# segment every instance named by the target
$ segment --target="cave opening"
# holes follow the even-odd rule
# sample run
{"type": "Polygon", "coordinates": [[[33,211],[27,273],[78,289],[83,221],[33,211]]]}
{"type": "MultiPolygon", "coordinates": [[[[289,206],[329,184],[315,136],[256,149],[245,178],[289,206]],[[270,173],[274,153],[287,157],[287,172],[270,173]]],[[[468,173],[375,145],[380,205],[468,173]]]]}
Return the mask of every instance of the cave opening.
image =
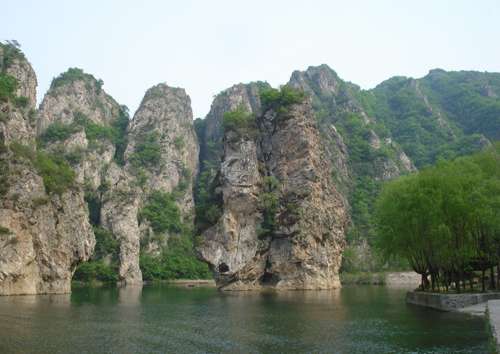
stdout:
{"type": "Polygon", "coordinates": [[[219,273],[225,273],[230,271],[228,270],[230,270],[228,265],[224,262],[219,264],[218,269],[219,273]]]}

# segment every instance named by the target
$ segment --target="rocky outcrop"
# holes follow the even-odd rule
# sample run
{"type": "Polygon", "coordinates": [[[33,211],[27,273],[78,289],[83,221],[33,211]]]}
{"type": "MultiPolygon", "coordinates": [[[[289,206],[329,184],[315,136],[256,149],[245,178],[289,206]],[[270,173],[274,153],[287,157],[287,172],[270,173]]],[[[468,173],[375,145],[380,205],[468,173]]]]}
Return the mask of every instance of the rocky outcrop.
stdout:
{"type": "Polygon", "coordinates": [[[216,96],[211,106],[211,108],[204,121],[205,125],[204,130],[204,136],[200,143],[201,150],[200,153],[200,161],[219,161],[223,152],[223,129],[222,125],[224,113],[235,110],[239,107],[243,107],[246,111],[258,114],[261,107],[259,93],[259,89],[271,87],[267,83],[261,82],[252,82],[248,84],[237,84],[223,91],[216,96]]]}
{"type": "Polygon", "coordinates": [[[151,139],[151,144],[158,144],[158,164],[147,164],[142,166],[148,178],[148,182],[144,185],[143,189],[146,194],[154,190],[159,190],[169,193],[173,192],[182,183],[182,195],[177,202],[185,217],[192,213],[194,206],[192,191],[192,183],[198,167],[198,160],[199,148],[193,125],[193,117],[190,100],[184,89],[170,87],[165,84],[160,84],[148,89],[130,125],[129,134],[129,143],[125,155],[128,170],[142,168],[134,164],[135,154],[144,139],[151,139]]]}
{"type": "MultiPolygon", "coordinates": [[[[0,50],[4,52],[3,71],[18,79],[17,97],[24,96],[28,98],[27,105],[17,98],[0,103],[0,110],[5,113],[5,121],[0,122],[0,184],[0,295],[51,293],[64,293],[70,291],[71,278],[78,263],[87,260],[93,252],[95,240],[88,218],[88,212],[81,187],[73,183],[67,188],[54,184],[51,179],[57,179],[60,165],[49,156],[34,150],[35,132],[31,112],[34,106],[36,93],[36,78],[30,64],[18,53],[5,62],[5,45],[0,50]],[[54,187],[57,191],[50,190],[49,186],[54,187]]],[[[70,175],[64,175],[64,182],[70,180],[70,175]]]]}
{"type": "MultiPolygon", "coordinates": [[[[293,71],[289,84],[306,92],[312,97],[314,109],[322,127],[320,129],[328,134],[332,126],[336,129],[341,126],[348,141],[350,135],[357,132],[350,132],[346,124],[349,118],[356,117],[364,124],[363,134],[374,154],[379,156],[373,159],[373,177],[380,180],[387,180],[408,172],[415,171],[415,167],[400,147],[389,138],[381,139],[374,129],[376,120],[367,113],[360,99],[360,90],[358,86],[342,81],[332,69],[325,64],[315,67],[310,67],[305,71],[293,71]],[[390,152],[387,154],[376,153],[382,150],[390,152]]],[[[339,148],[331,152],[336,161],[349,160],[349,147],[344,150],[339,148]]],[[[348,176],[350,172],[344,169],[345,165],[337,165],[338,170],[343,170],[341,175],[348,176]]],[[[327,137],[326,142],[333,140],[327,137]]]]}
{"type": "Polygon", "coordinates": [[[18,48],[12,45],[0,43],[0,72],[10,75],[17,80],[17,88],[15,94],[19,97],[26,97],[28,100],[27,109],[33,109],[36,105],[36,94],[37,80],[36,75],[32,67],[23,54],[18,48]]]}
{"type": "Polygon", "coordinates": [[[338,274],[344,241],[344,231],[348,218],[344,201],[330,178],[332,167],[321,142],[310,102],[306,101],[290,106],[285,110],[267,109],[256,117],[257,131],[226,131],[224,138],[224,153],[220,170],[220,186],[223,198],[222,215],[218,222],[204,233],[199,251],[202,258],[209,263],[214,271],[218,286],[226,290],[242,290],[269,287],[284,289],[326,289],[340,286],[338,274]]]}
{"type": "Polygon", "coordinates": [[[111,230],[120,241],[120,265],[119,270],[120,278],[129,283],[143,282],[139,264],[139,258],[141,247],[144,252],[158,256],[167,245],[169,236],[168,232],[161,234],[156,233],[146,219],[138,221],[140,212],[150,195],[155,192],[168,193],[175,196],[175,201],[186,223],[192,223],[194,206],[193,195],[193,180],[197,171],[199,149],[193,125],[193,120],[189,97],[183,89],[170,87],[164,84],[158,84],[147,91],[129,127],[128,134],[128,145],[124,155],[125,167],[121,169],[114,165],[107,171],[106,180],[109,190],[105,193],[101,216],[103,224],[111,230]]]}
{"type": "Polygon", "coordinates": [[[95,239],[88,221],[87,209],[81,192],[71,190],[61,195],[47,195],[42,180],[30,165],[25,166],[12,163],[9,171],[17,177],[9,179],[10,186],[3,198],[0,210],[0,224],[3,232],[0,236],[0,295],[60,293],[70,292],[72,275],[78,263],[88,260],[94,249],[95,239]]]}
{"type": "Polygon", "coordinates": [[[64,156],[68,156],[76,173],[76,178],[78,182],[85,185],[88,190],[96,191],[103,183],[103,176],[115,156],[116,148],[114,141],[121,132],[113,130],[113,126],[125,113],[118,103],[101,88],[102,82],[78,69],[70,69],[54,80],[49,90],[45,95],[39,110],[37,124],[37,132],[44,144],[44,149],[64,156]],[[68,133],[64,136],[47,136],[47,129],[54,124],[67,127],[68,133]]]}
{"type": "Polygon", "coordinates": [[[39,117],[37,123],[37,131],[39,135],[43,133],[49,125],[55,122],[66,124],[72,124],[75,120],[75,114],[80,113],[92,122],[104,126],[109,126],[118,116],[120,112],[120,105],[102,89],[102,81],[95,79],[92,75],[84,73],[81,69],[71,68],[54,79],[49,90],[44,97],[40,109],[39,117]]]}

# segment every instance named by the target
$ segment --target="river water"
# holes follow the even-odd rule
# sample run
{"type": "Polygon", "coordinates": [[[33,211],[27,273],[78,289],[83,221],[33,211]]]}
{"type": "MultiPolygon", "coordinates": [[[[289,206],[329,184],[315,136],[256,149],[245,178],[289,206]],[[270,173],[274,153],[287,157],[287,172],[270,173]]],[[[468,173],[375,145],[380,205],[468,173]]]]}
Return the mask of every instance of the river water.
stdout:
{"type": "Polygon", "coordinates": [[[164,285],[155,285],[142,288],[77,288],[69,295],[0,297],[0,353],[243,353],[488,353],[488,338],[485,319],[463,314],[441,312],[404,304],[405,290],[371,286],[354,286],[335,291],[293,291],[277,293],[257,293],[249,292],[223,293],[211,288],[186,289],[164,285]]]}

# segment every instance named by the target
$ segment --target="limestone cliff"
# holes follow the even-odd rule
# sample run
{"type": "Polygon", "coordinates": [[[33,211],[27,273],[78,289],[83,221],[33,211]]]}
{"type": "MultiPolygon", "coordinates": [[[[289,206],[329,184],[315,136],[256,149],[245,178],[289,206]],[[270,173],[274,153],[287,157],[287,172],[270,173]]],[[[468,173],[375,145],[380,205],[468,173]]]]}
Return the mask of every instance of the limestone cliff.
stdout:
{"type": "MultiPolygon", "coordinates": [[[[376,118],[369,115],[363,106],[359,87],[353,84],[342,81],[333,70],[326,65],[322,65],[315,67],[310,67],[305,71],[293,71],[289,84],[306,92],[312,97],[314,109],[324,132],[328,133],[329,129],[338,132],[339,127],[344,132],[339,134],[345,136],[341,138],[325,139],[331,141],[352,140],[353,136],[362,134],[362,138],[368,144],[367,148],[373,152],[371,173],[373,178],[380,180],[387,180],[415,170],[414,166],[403,150],[389,137],[381,138],[376,131],[376,118]],[[355,118],[359,120],[360,127],[352,127],[359,122],[352,123],[355,118]]],[[[340,146],[335,153],[336,160],[344,161],[349,159],[349,146],[346,150],[347,155],[340,146]]],[[[339,164],[338,168],[345,177],[349,172],[339,164]]],[[[351,164],[356,161],[350,161],[351,164]]]]}
{"type": "MultiPolygon", "coordinates": [[[[237,108],[243,114],[248,114],[246,119],[255,120],[255,127],[237,128],[225,128],[224,149],[219,175],[219,182],[222,193],[222,215],[216,223],[205,231],[199,250],[201,257],[211,265],[219,287],[229,290],[254,289],[269,286],[282,289],[323,289],[339,287],[338,273],[344,241],[344,232],[348,219],[346,207],[331,178],[332,166],[321,141],[310,102],[306,99],[285,107],[267,107],[255,109],[253,114],[247,111],[248,106],[237,108]]],[[[233,101],[238,101],[239,91],[229,91],[233,101]]]]}
{"type": "Polygon", "coordinates": [[[36,78],[30,64],[16,47],[1,45],[0,52],[2,67],[1,80],[8,80],[7,74],[15,78],[17,82],[11,96],[2,97],[0,104],[2,115],[0,122],[0,199],[0,295],[51,293],[60,293],[69,292],[72,275],[78,263],[87,260],[93,252],[95,241],[88,219],[88,213],[81,186],[74,182],[73,174],[69,167],[55,156],[38,151],[34,148],[35,136],[34,108],[36,92],[36,78]]]}
{"type": "Polygon", "coordinates": [[[140,217],[141,211],[152,195],[165,194],[175,199],[176,206],[180,209],[183,220],[188,224],[193,223],[193,180],[198,168],[198,144],[194,130],[190,100],[184,90],[170,87],[164,84],[160,84],[148,89],[129,127],[128,134],[128,144],[124,157],[125,164],[123,169],[113,166],[108,170],[106,182],[110,189],[104,195],[102,214],[103,224],[110,228],[120,241],[120,277],[128,283],[136,283],[142,281],[139,265],[139,255],[142,250],[157,257],[168,244],[169,232],[156,230],[147,218],[140,217]]]}

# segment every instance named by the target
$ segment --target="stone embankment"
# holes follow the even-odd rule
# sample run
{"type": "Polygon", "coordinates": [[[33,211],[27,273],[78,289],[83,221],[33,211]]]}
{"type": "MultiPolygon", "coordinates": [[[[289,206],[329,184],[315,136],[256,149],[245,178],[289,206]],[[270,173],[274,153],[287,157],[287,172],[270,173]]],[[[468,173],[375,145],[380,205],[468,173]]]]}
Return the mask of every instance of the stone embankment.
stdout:
{"type": "Polygon", "coordinates": [[[428,307],[443,311],[457,311],[492,300],[500,299],[500,292],[490,293],[480,293],[446,294],[430,293],[415,291],[407,292],[406,303],[428,307]]]}
{"type": "Polygon", "coordinates": [[[500,300],[488,300],[486,308],[486,312],[489,323],[489,327],[491,331],[493,348],[493,352],[500,353],[500,300]]]}

